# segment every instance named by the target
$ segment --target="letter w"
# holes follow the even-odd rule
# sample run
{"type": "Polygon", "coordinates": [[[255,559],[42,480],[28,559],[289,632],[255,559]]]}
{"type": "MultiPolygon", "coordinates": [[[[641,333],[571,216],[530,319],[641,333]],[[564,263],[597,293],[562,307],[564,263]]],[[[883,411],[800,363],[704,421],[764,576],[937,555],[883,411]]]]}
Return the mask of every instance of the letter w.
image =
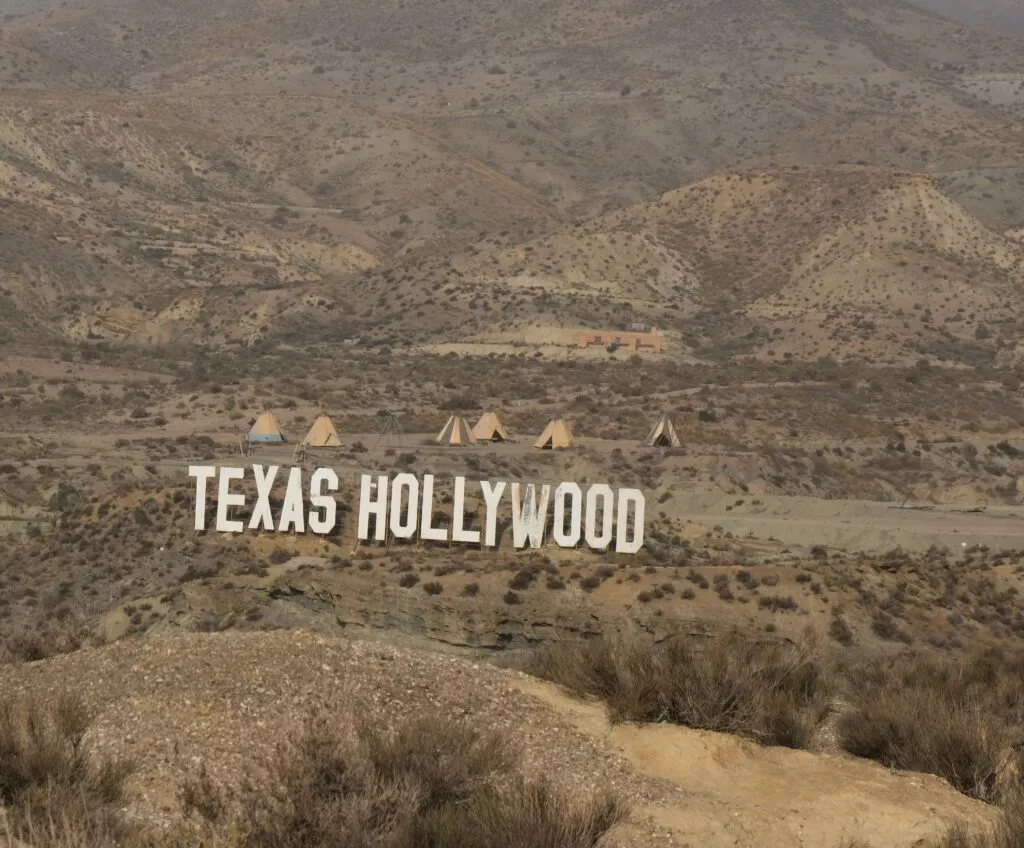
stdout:
{"type": "Polygon", "coordinates": [[[520,483],[511,483],[513,543],[516,548],[525,548],[528,539],[531,547],[538,548],[542,545],[546,526],[550,486],[545,484],[541,488],[539,503],[536,494],[536,487],[532,484],[525,485],[522,499],[520,495],[520,483]]]}

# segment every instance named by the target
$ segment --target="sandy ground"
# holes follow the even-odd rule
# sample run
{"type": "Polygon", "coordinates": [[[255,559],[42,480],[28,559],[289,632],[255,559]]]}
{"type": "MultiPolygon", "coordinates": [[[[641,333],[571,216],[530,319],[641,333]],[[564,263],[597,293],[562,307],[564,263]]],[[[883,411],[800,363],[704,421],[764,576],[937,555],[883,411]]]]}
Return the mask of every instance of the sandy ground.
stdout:
{"type": "Polygon", "coordinates": [[[327,709],[342,723],[361,713],[385,724],[407,715],[440,712],[496,728],[513,739],[527,773],[544,773],[575,792],[608,785],[631,803],[634,812],[609,843],[620,848],[697,848],[837,848],[847,840],[862,840],[875,848],[919,845],[922,839],[939,835],[954,819],[978,824],[992,819],[992,809],[958,794],[937,777],[895,773],[864,760],[757,746],[732,737],[664,725],[610,727],[600,706],[571,699],[554,687],[514,671],[450,656],[352,640],[326,638],[303,630],[258,633],[180,634],[136,639],[28,665],[0,667],[0,689],[49,693],[69,688],[79,692],[98,713],[92,739],[99,751],[134,757],[140,766],[131,783],[133,812],[159,822],[172,822],[176,814],[175,785],[204,761],[215,778],[234,782],[247,762],[265,752],[312,709],[327,709]]]}
{"type": "Polygon", "coordinates": [[[955,820],[986,821],[992,812],[983,805],[960,798],[950,799],[948,784],[932,775],[898,774],[880,766],[848,757],[765,747],[726,735],[666,725],[609,725],[601,707],[572,700],[547,683],[518,678],[513,685],[561,713],[572,715],[576,726],[602,739],[622,753],[639,774],[670,782],[685,794],[685,802],[646,809],[656,822],[677,832],[686,846],[795,846],[817,848],[854,844],[877,846],[919,845],[921,841],[940,832],[943,825],[955,820]]]}
{"type": "Polygon", "coordinates": [[[696,490],[679,496],[672,516],[704,525],[719,526],[739,537],[774,538],[786,544],[798,547],[821,545],[834,549],[884,551],[899,547],[912,551],[923,551],[934,545],[951,549],[983,545],[998,549],[1018,549],[1024,547],[1024,508],[997,505],[984,507],[982,512],[971,512],[975,507],[936,506],[928,508],[864,500],[827,500],[807,497],[761,496],[759,506],[742,505],[726,512],[725,505],[735,503],[735,496],[723,496],[720,492],[696,490]]]}

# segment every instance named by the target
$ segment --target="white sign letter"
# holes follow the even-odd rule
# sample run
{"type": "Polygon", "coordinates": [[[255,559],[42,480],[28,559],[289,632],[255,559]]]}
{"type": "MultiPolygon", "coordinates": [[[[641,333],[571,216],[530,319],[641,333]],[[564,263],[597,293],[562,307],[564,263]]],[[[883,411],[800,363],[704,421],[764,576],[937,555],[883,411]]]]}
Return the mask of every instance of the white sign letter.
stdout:
{"type": "Polygon", "coordinates": [[[542,485],[539,503],[536,494],[536,487],[532,484],[527,484],[522,500],[520,498],[520,484],[514,482],[511,486],[512,508],[513,541],[516,548],[526,547],[527,538],[532,547],[538,548],[542,546],[547,514],[550,486],[546,484],[542,485]]]}
{"type": "Polygon", "coordinates": [[[361,475],[360,510],[358,528],[358,539],[364,541],[369,540],[369,517],[371,513],[375,518],[375,541],[384,541],[386,537],[386,525],[385,521],[388,495],[388,478],[383,475],[379,476],[375,482],[370,475],[361,475]],[[376,498],[371,501],[371,490],[375,485],[376,491],[376,498]]]}
{"type": "Polygon", "coordinates": [[[488,481],[481,481],[481,486],[486,509],[485,536],[484,544],[488,547],[496,547],[496,540],[497,508],[506,485],[503,480],[493,485],[488,481]]]}
{"type": "Polygon", "coordinates": [[[456,542],[475,544],[480,542],[480,531],[464,529],[465,481],[464,477],[455,477],[454,484],[452,526],[452,540],[456,542]]]}
{"type": "Polygon", "coordinates": [[[257,493],[257,500],[248,526],[250,530],[257,529],[261,524],[266,530],[274,531],[274,526],[272,512],[270,506],[269,499],[274,481],[279,468],[278,466],[270,466],[265,472],[263,466],[253,464],[257,493]]]}
{"type": "Polygon", "coordinates": [[[415,475],[407,472],[396,475],[392,485],[390,515],[390,528],[393,535],[397,538],[405,539],[414,537],[417,527],[419,492],[419,482],[415,475]],[[408,489],[408,500],[404,510],[402,502],[402,489],[408,489]],[[405,520],[403,523],[403,511],[405,520]]]}
{"type": "Polygon", "coordinates": [[[290,469],[288,482],[278,527],[278,532],[283,532],[293,528],[297,533],[303,533],[305,528],[304,519],[302,479],[302,470],[299,466],[290,469]]]}
{"type": "Polygon", "coordinates": [[[580,486],[573,482],[563,482],[555,489],[552,535],[558,545],[564,547],[574,547],[579,543],[581,536],[583,498],[580,486]],[[565,529],[566,498],[571,498],[569,508],[570,525],[568,530],[565,529]]]}
{"type": "Polygon", "coordinates": [[[332,492],[337,491],[339,483],[337,475],[332,468],[318,468],[312,475],[310,485],[310,497],[311,507],[308,518],[308,526],[312,532],[320,534],[328,534],[334,529],[336,522],[336,515],[337,505],[334,496],[322,493],[323,483],[327,483],[328,491],[332,492]]]}
{"type": "Polygon", "coordinates": [[[443,528],[436,528],[432,526],[433,512],[433,494],[434,476],[430,474],[425,474],[423,481],[422,506],[420,525],[420,538],[426,541],[447,541],[447,530],[443,528]]]}
{"type": "Polygon", "coordinates": [[[616,536],[616,552],[631,554],[637,553],[643,545],[645,512],[645,498],[641,490],[630,488],[619,489],[618,500],[616,536]],[[628,511],[630,502],[634,505],[633,530],[633,540],[627,540],[628,522],[628,511]]]}
{"type": "Polygon", "coordinates": [[[195,514],[194,527],[197,532],[205,529],[206,498],[209,479],[216,475],[216,468],[212,466],[189,466],[188,475],[196,478],[195,514]]]}
{"type": "Polygon", "coordinates": [[[238,493],[233,495],[229,491],[230,481],[244,478],[244,468],[220,468],[216,525],[217,532],[228,532],[239,533],[243,531],[244,525],[241,520],[228,520],[228,507],[233,506],[244,506],[245,502],[244,494],[238,493]]]}
{"type": "Polygon", "coordinates": [[[614,496],[610,487],[606,484],[598,484],[591,487],[587,493],[586,504],[585,535],[588,546],[596,550],[603,550],[607,548],[613,539],[613,506],[614,496]],[[596,519],[597,503],[599,498],[603,501],[602,508],[602,526],[600,535],[597,535],[596,519]]]}

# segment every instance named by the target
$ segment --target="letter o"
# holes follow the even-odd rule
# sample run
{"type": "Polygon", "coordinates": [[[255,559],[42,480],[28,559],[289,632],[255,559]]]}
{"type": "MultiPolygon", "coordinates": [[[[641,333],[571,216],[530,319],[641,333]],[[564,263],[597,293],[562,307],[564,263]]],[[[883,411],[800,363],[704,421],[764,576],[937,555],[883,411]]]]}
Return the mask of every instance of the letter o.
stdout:
{"type": "Polygon", "coordinates": [[[580,486],[573,482],[563,482],[555,490],[552,535],[558,546],[571,548],[576,546],[581,538],[582,530],[582,514],[583,498],[580,486]],[[565,528],[565,515],[567,506],[566,499],[570,500],[568,506],[570,523],[568,531],[565,528]]]}
{"type": "Polygon", "coordinates": [[[586,499],[585,535],[588,546],[596,550],[604,550],[611,544],[613,537],[613,513],[614,495],[610,487],[606,484],[597,484],[589,488],[586,499]],[[599,498],[602,502],[602,521],[599,536],[597,526],[597,505],[599,498]]]}

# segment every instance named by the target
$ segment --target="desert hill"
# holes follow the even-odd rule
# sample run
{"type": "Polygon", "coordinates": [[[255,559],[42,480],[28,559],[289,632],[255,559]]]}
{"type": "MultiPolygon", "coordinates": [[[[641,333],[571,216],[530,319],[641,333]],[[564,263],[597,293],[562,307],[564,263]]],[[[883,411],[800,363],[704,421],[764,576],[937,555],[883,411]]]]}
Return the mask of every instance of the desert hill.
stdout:
{"type": "Polygon", "coordinates": [[[1015,343],[1024,254],[1019,241],[993,231],[943,193],[929,176],[853,165],[799,168],[757,173],[720,173],[649,202],[597,217],[557,233],[506,246],[489,239],[454,257],[420,262],[412,276],[391,265],[367,272],[366,293],[380,295],[370,312],[389,328],[403,327],[410,337],[460,338],[486,344],[528,335],[537,327],[616,326],[638,318],[677,335],[686,350],[705,356],[755,355],[804,359],[859,356],[911,363],[924,356],[951,361],[988,362],[1015,343]]]}
{"type": "MultiPolygon", "coordinates": [[[[313,146],[304,121],[289,120],[289,101],[298,97],[340,102],[348,116],[368,112],[385,126],[396,119],[445,158],[489,164],[557,209],[583,211],[644,199],[738,162],[761,167],[776,163],[860,159],[941,173],[958,192],[994,216],[1011,215],[1002,202],[1012,197],[1017,139],[1010,123],[1021,94],[993,110],[978,77],[1019,73],[1020,46],[990,33],[959,26],[903,5],[760,2],[687,3],[638,8],[615,0],[592,4],[443,4],[439,9],[346,4],[345,10],[308,0],[300,3],[232,4],[214,7],[105,3],[12,21],[8,39],[43,58],[74,65],[73,87],[138,91],[164,98],[216,99],[221,122],[244,125],[259,114],[264,128],[280,125],[302,133],[304,153],[313,146]],[[224,102],[249,94],[264,102],[224,102]]],[[[353,169],[378,151],[334,158],[327,170],[342,181],[366,178],[353,169]]],[[[329,111],[322,119],[345,133],[329,111]]]]}
{"type": "Polygon", "coordinates": [[[153,203],[157,188],[120,195],[92,217],[46,183],[30,183],[9,206],[4,291],[18,327],[50,327],[66,336],[121,338],[142,342],[193,341],[247,344],[260,337],[291,341],[353,337],[398,346],[463,341],[506,345],[544,332],[565,343],[573,327],[618,326],[625,320],[641,320],[673,334],[679,348],[702,358],[743,355],[805,359],[859,356],[904,364],[925,356],[952,362],[1014,361],[1023,253],[1020,239],[993,231],[942,192],[932,178],[895,169],[840,165],[741,173],[722,172],[651,201],[526,237],[490,236],[449,255],[424,250],[388,258],[379,240],[335,222],[332,246],[321,244],[322,229],[281,207],[259,219],[227,199],[209,200],[197,215],[186,201],[153,203]]]}
{"type": "MultiPolygon", "coordinates": [[[[1016,298],[1024,255],[1020,240],[991,230],[941,191],[933,178],[889,168],[850,165],[795,167],[765,172],[721,172],[648,202],[558,227],[548,217],[521,235],[490,235],[448,255],[427,247],[394,255],[385,237],[309,206],[252,206],[261,190],[230,168],[213,173],[208,161],[196,166],[200,179],[167,166],[151,133],[138,131],[131,181],[100,183],[103,201],[90,203],[75,182],[74,160],[54,161],[25,116],[19,132],[9,131],[8,149],[19,153],[6,170],[9,188],[2,271],[7,333],[22,338],[46,329],[65,337],[250,344],[255,338],[299,339],[361,337],[397,346],[451,342],[511,343],[541,329],[620,325],[626,319],[643,321],[674,334],[680,348],[697,356],[879,357],[881,361],[912,362],[922,356],[975,363],[1014,358],[1018,322],[1016,298]]],[[[110,140],[113,130],[100,125],[83,134],[110,140]]],[[[79,150],[94,150],[96,141],[78,139],[79,150]]]]}
{"type": "Polygon", "coordinates": [[[179,786],[203,764],[214,783],[232,785],[314,710],[324,711],[342,728],[370,710],[382,729],[417,714],[444,716],[500,732],[520,753],[523,771],[534,778],[542,773],[575,794],[610,786],[631,805],[631,815],[609,833],[605,845],[638,848],[687,845],[768,847],[804,844],[834,848],[851,844],[909,846],[936,839],[956,820],[975,826],[994,820],[993,808],[956,793],[945,781],[927,774],[896,773],[876,764],[847,757],[759,746],[722,734],[665,725],[609,725],[600,705],[571,699],[551,685],[486,663],[393,645],[325,638],[305,630],[264,633],[172,634],[128,641],[24,666],[0,666],[4,694],[79,692],[97,716],[89,737],[98,755],[131,757],[139,766],[129,780],[127,801],[133,817],[173,832],[183,819],[179,786]]]}
{"type": "Polygon", "coordinates": [[[1020,35],[1024,34],[1024,12],[1014,0],[912,0],[913,5],[951,19],[996,31],[1020,35]]]}
{"type": "MultiPolygon", "coordinates": [[[[707,305],[707,263],[739,261],[707,243],[699,257],[678,236],[648,248],[638,227],[611,244],[607,215],[639,208],[720,172],[763,173],[843,161],[929,174],[948,197],[997,233],[1024,223],[1020,203],[1020,43],[897,3],[796,3],[774,0],[632,5],[616,0],[585,4],[447,2],[435,5],[326,4],[317,0],[225,4],[109,2],[33,10],[24,5],[9,13],[0,42],[0,191],[15,207],[3,235],[8,258],[0,285],[17,326],[67,337],[248,344],[267,335],[293,339],[307,326],[331,339],[371,336],[398,345],[411,341],[409,323],[432,339],[459,320],[459,335],[517,333],[521,327],[618,320],[628,306],[642,320],[693,336],[685,322],[707,305]],[[530,251],[549,253],[543,238],[564,243],[564,261],[530,269],[530,251]],[[547,297],[565,284],[577,287],[571,311],[547,297]],[[486,279],[493,294],[476,296],[459,288],[486,279]],[[464,278],[441,284],[437,271],[446,262],[464,278]]],[[[799,339],[793,309],[784,301],[745,309],[725,328],[719,315],[685,346],[704,347],[787,313],[776,353],[800,356],[857,346],[799,339]]],[[[842,259],[829,247],[829,275],[835,279],[884,277],[891,261],[942,267],[925,240],[915,256],[842,259]]],[[[732,222],[756,227],[764,193],[752,191],[729,202],[752,209],[732,222]]],[[[890,330],[900,338],[870,348],[914,347],[916,328],[896,323],[890,330]]],[[[851,179],[834,170],[817,178],[841,194],[851,179]]],[[[835,212],[845,219],[854,204],[841,199],[835,212]]],[[[793,192],[818,190],[794,177],[793,192]]]]}
{"type": "MultiPolygon", "coordinates": [[[[0,13],[0,675],[0,843],[44,847],[36,823],[66,827],[98,791],[97,815],[120,835],[154,828],[157,840],[69,838],[61,845],[238,845],[239,821],[183,822],[183,812],[233,795],[182,781],[205,761],[212,782],[231,787],[316,709],[345,733],[367,717],[378,740],[413,716],[442,717],[492,730],[558,789],[611,789],[633,808],[624,822],[612,814],[589,840],[499,838],[381,841],[330,833],[334,843],[562,848],[622,847],[955,846],[947,825],[1008,821],[1024,834],[1020,759],[1024,609],[1024,47],[1010,0],[738,0],[6,0],[0,13]],[[483,480],[639,488],[646,498],[644,545],[634,554],[557,544],[515,549],[515,513],[503,505],[497,549],[417,539],[357,540],[362,474],[436,475],[434,526],[453,527],[458,477],[472,482],[463,520],[479,527],[483,480]],[[206,530],[196,530],[195,464],[278,469],[267,503],[283,508],[286,468],[335,468],[339,524],[334,532],[218,531],[211,496],[206,530]],[[84,745],[137,762],[126,785],[76,768],[84,712],[54,695],[71,688],[95,715],[84,745]],[[473,421],[495,410],[512,439],[464,446],[438,445],[437,431],[454,412],[473,421]],[[574,446],[538,451],[535,440],[555,415],[572,425],[574,446]],[[245,444],[261,410],[273,410],[284,444],[245,444]],[[301,440],[321,413],[331,415],[341,444],[320,448],[301,440]],[[615,335],[657,327],[666,352],[634,351],[615,335]],[[681,442],[663,447],[644,438],[668,414],[681,442]],[[23,720],[7,704],[23,694],[54,722],[23,720]],[[33,760],[34,728],[65,739],[33,760]],[[575,344],[582,329],[611,331],[583,350],[575,344]]],[[[529,795],[503,767],[434,807],[426,773],[453,748],[422,732],[403,758],[419,762],[387,777],[372,756],[354,770],[366,791],[345,808],[402,829],[495,821],[525,797],[528,828],[549,795],[529,795]]],[[[331,741],[306,747],[293,773],[322,802],[331,741]]],[[[265,787],[249,806],[287,838],[246,843],[272,847],[300,839],[265,787]]],[[[250,519],[260,498],[248,473],[233,518],[250,519]]]]}
{"type": "Polygon", "coordinates": [[[804,358],[861,355],[890,359],[929,354],[945,360],[995,355],[994,349],[969,351],[976,342],[994,338],[997,324],[1006,323],[1015,336],[1016,303],[1024,269],[1024,255],[1018,243],[990,230],[938,190],[933,180],[917,175],[850,165],[753,175],[723,174],[663,197],[662,202],[611,216],[614,222],[653,237],[673,251],[690,257],[702,278],[704,306],[736,310],[761,335],[755,353],[804,358]]]}

